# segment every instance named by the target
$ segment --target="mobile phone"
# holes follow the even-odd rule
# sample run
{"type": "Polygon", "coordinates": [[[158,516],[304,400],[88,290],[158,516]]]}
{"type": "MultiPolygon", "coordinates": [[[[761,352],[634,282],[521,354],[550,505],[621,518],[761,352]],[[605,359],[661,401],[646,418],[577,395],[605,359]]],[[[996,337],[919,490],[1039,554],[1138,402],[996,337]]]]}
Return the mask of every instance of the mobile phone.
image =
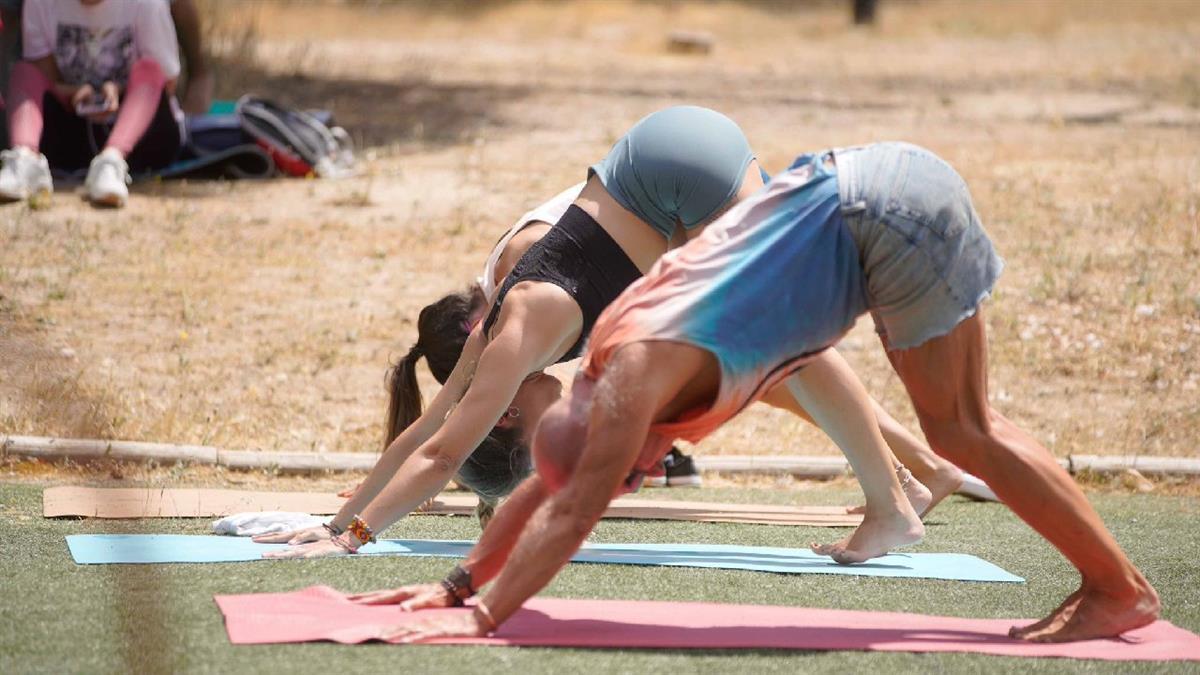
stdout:
{"type": "Polygon", "coordinates": [[[75,108],[76,114],[80,116],[88,116],[106,112],[108,109],[108,103],[107,98],[102,94],[98,93],[78,103],[75,108]]]}

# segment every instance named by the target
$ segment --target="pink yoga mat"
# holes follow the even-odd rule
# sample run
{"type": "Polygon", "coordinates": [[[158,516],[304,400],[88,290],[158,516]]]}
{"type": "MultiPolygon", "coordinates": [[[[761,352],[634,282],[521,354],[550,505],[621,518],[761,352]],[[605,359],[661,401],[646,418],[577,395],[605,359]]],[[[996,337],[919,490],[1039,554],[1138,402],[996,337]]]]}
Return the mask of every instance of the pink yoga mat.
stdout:
{"type": "MultiPolygon", "coordinates": [[[[1011,639],[1005,634],[1011,625],[1028,621],[1000,619],[971,619],[892,613],[768,606],[642,601],[606,601],[535,598],[501,627],[495,637],[444,640],[440,643],[607,648],[854,650],[920,652],[966,652],[997,655],[1115,660],[1200,660],[1200,637],[1164,621],[1128,633],[1119,640],[1098,640],[1066,644],[1032,644],[1011,639]]],[[[254,644],[329,641],[351,644],[377,639],[384,629],[402,623],[467,609],[445,609],[406,614],[394,606],[363,606],[350,603],[341,592],[320,586],[289,593],[215,596],[233,644],[254,644]]]]}

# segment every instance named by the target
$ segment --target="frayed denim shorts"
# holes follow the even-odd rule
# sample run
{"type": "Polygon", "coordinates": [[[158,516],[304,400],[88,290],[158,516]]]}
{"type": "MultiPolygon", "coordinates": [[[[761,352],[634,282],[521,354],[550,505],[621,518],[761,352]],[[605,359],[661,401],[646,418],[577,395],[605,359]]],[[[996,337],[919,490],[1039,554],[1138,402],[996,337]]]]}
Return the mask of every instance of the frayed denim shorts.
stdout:
{"type": "Polygon", "coordinates": [[[906,143],[890,142],[834,150],[843,219],[857,246],[866,284],[867,300],[879,334],[889,349],[908,349],[950,332],[961,322],[973,315],[990,293],[1004,266],[975,212],[966,183],[951,166],[928,150],[906,143]]]}

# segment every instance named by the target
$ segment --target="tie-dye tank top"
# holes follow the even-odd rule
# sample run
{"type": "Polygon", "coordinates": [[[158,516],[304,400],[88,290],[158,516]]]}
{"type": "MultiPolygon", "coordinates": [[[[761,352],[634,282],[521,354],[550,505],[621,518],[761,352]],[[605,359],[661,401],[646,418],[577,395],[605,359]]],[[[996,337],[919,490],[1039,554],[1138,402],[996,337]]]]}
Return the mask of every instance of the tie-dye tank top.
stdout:
{"type": "MultiPolygon", "coordinates": [[[[583,363],[584,375],[597,379],[616,350],[626,344],[653,340],[678,341],[701,348],[715,355],[721,371],[720,389],[711,408],[695,410],[672,422],[654,424],[650,432],[661,439],[680,438],[694,442],[708,435],[824,349],[835,343],[867,308],[863,275],[855,242],[842,223],[836,171],[823,154],[800,156],[788,171],[776,177],[761,191],[733,208],[692,242],[663,256],[647,275],[633,284],[597,319],[583,363]]],[[[638,471],[650,468],[661,458],[647,456],[638,458],[638,471]]],[[[669,449],[669,443],[647,443],[645,456],[669,449]]]]}

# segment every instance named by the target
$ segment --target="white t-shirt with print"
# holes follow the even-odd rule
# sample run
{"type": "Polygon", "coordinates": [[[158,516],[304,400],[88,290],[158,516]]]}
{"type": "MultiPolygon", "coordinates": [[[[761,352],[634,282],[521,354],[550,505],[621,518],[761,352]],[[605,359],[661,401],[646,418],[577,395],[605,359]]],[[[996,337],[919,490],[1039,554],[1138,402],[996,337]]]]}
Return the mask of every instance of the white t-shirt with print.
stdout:
{"type": "Polygon", "coordinates": [[[22,19],[24,58],[30,61],[53,55],[64,83],[99,85],[110,80],[123,85],[127,83],[131,66],[138,59],[150,57],[159,64],[168,79],[176,78],[180,72],[177,38],[168,3],[157,0],[105,0],[88,6],[78,0],[25,0],[22,19]]]}

